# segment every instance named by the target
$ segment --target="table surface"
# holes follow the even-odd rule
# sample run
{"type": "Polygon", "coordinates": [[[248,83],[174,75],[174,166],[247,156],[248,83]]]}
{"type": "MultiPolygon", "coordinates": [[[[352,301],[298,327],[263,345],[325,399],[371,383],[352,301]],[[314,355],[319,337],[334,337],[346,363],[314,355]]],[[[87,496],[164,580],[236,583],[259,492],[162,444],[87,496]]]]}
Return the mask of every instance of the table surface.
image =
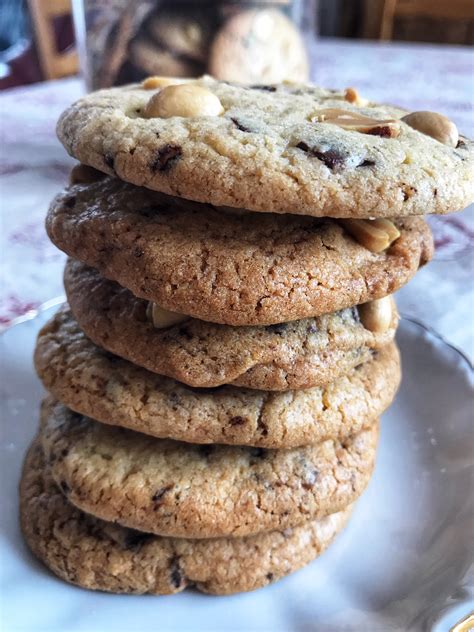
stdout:
{"type": "MultiPolygon", "coordinates": [[[[81,79],[74,78],[7,90],[0,94],[1,136],[0,164],[1,228],[0,327],[8,326],[12,321],[62,293],[62,270],[65,258],[48,240],[43,225],[48,203],[66,182],[72,161],[55,137],[55,123],[61,111],[85,91],[81,79]]],[[[363,96],[399,105],[409,110],[427,109],[442,112],[453,120],[463,134],[472,137],[474,131],[473,100],[474,88],[473,55],[469,48],[418,44],[355,42],[344,40],[319,40],[312,47],[313,80],[319,84],[337,88],[356,87],[363,96]]],[[[474,206],[452,216],[430,218],[437,246],[437,253],[433,262],[422,270],[397,296],[400,311],[434,329],[469,357],[474,358],[473,322],[474,294],[474,206]]]]}

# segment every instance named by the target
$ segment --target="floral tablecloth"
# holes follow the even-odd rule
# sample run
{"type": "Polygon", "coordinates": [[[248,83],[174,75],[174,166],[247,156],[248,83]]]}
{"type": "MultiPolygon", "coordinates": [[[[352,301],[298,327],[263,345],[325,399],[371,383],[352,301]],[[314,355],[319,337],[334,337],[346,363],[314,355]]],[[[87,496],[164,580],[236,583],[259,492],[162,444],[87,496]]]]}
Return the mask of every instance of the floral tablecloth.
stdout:
{"type": "MultiPolygon", "coordinates": [[[[64,184],[72,162],[55,137],[55,123],[61,111],[85,91],[81,80],[75,78],[9,90],[0,94],[1,135],[0,156],[1,236],[0,327],[8,326],[13,320],[37,308],[43,303],[62,294],[62,269],[65,257],[50,244],[43,227],[44,216],[50,200],[64,184]]],[[[426,109],[442,112],[454,120],[463,134],[472,136],[474,132],[473,101],[474,86],[472,53],[466,48],[415,44],[376,43],[323,40],[315,43],[312,49],[313,80],[323,85],[343,88],[354,85],[363,96],[400,105],[410,110],[426,109]]],[[[474,357],[473,329],[474,293],[473,273],[474,209],[447,217],[430,219],[436,237],[437,251],[435,261],[420,271],[413,281],[397,294],[400,311],[433,328],[470,357],[474,357]]]]}

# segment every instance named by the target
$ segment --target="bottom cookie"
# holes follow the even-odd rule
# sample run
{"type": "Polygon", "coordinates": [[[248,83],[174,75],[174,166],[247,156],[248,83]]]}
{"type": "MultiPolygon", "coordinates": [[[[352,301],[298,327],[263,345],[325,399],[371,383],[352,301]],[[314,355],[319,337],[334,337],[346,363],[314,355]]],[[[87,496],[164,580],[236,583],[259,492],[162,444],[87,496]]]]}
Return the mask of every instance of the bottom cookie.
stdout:
{"type": "Polygon", "coordinates": [[[62,579],[85,588],[117,593],[152,594],[173,594],[193,585],[200,591],[215,594],[229,594],[252,590],[266,585],[304,566],[323,552],[346,523],[351,512],[351,507],[318,521],[312,521],[296,528],[243,538],[221,538],[210,540],[191,540],[156,536],[132,530],[91,517],[72,506],[56,486],[47,469],[40,444],[36,439],[26,456],[20,488],[20,515],[23,534],[32,552],[62,579]]]}

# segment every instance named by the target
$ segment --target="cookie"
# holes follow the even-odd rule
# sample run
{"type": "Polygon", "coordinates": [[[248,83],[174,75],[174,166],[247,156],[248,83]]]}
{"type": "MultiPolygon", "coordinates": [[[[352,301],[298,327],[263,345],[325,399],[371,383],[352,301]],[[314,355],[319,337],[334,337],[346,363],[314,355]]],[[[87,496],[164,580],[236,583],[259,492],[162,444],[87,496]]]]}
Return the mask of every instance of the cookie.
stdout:
{"type": "Polygon", "coordinates": [[[400,381],[399,352],[393,343],[382,350],[372,359],[326,387],[281,393],[271,393],[228,386],[208,390],[189,388],[171,379],[157,375],[110,354],[95,345],[83,334],[66,305],[44,326],[39,335],[35,355],[36,370],[44,385],[58,400],[73,410],[107,424],[124,427],[157,437],[202,444],[214,443],[271,448],[289,448],[318,443],[327,439],[343,439],[373,425],[373,421],[390,405],[400,381]]]}
{"type": "Polygon", "coordinates": [[[56,486],[46,465],[39,442],[34,442],[26,457],[20,488],[20,511],[22,531],[31,550],[54,573],[64,580],[85,588],[115,593],[152,594],[173,594],[193,586],[204,593],[227,594],[252,590],[267,585],[300,568],[321,554],[347,522],[351,507],[317,521],[311,521],[295,528],[250,537],[207,540],[191,540],[159,537],[129,529],[97,519],[82,512],[69,503],[56,486]]]}
{"type": "Polygon", "coordinates": [[[196,9],[192,7],[186,7],[185,12],[181,7],[177,8],[169,7],[165,9],[160,7],[157,13],[150,18],[147,23],[147,29],[157,44],[177,55],[205,64],[207,63],[208,50],[215,19],[208,7],[196,9]]]}
{"type": "Polygon", "coordinates": [[[292,22],[280,11],[274,9],[256,10],[251,9],[237,13],[227,20],[217,33],[211,47],[209,62],[209,72],[214,78],[241,83],[276,83],[286,80],[301,82],[308,81],[309,69],[308,57],[301,34],[292,22]]]}
{"type": "Polygon", "coordinates": [[[461,209],[474,200],[472,173],[474,166],[474,143],[462,137],[454,148],[402,122],[391,123],[407,114],[399,109],[354,99],[354,92],[333,91],[306,85],[245,86],[231,85],[205,77],[193,83],[211,94],[206,103],[219,101],[223,109],[213,109],[219,115],[203,115],[196,101],[195,116],[146,117],[147,105],[156,93],[138,85],[111,89],[87,95],[66,110],[60,118],[57,129],[60,140],[70,154],[82,162],[137,185],[215,205],[225,205],[258,211],[352,218],[391,217],[430,213],[444,213],[461,209]]]}
{"type": "Polygon", "coordinates": [[[211,207],[165,196],[108,178],[88,185],[69,186],[53,200],[46,221],[48,234],[55,245],[71,256],[98,269],[106,277],[114,280],[137,296],[155,302],[163,308],[207,321],[231,325],[267,325],[317,316],[391,294],[407,282],[433,255],[432,235],[424,219],[419,217],[393,220],[401,236],[383,252],[372,252],[353,237],[337,220],[272,214],[246,214],[224,213],[211,207]]]}
{"type": "Polygon", "coordinates": [[[143,531],[168,536],[191,538],[238,537],[287,528],[340,511],[356,500],[365,488],[373,470],[378,432],[378,424],[343,441],[329,440],[312,447],[284,450],[227,446],[199,446],[154,438],[129,430],[105,425],[73,412],[56,402],[47,399],[42,408],[41,441],[53,478],[70,501],[80,509],[99,518],[143,531]]]}
{"type": "Polygon", "coordinates": [[[204,67],[196,62],[175,55],[158,45],[151,40],[145,37],[140,37],[135,39],[130,43],[129,50],[129,61],[138,69],[139,69],[144,77],[148,75],[166,75],[178,77],[191,77],[202,73],[204,67]]]}
{"type": "Polygon", "coordinates": [[[385,331],[371,331],[363,325],[357,308],[350,308],[334,313],[279,325],[247,327],[233,327],[192,319],[161,329],[154,326],[147,314],[148,302],[138,298],[114,282],[104,278],[95,269],[71,259],[66,264],[64,280],[68,300],[75,317],[88,337],[101,347],[155,373],[167,376],[194,387],[207,388],[230,383],[255,389],[272,390],[290,390],[324,385],[333,381],[372,357],[372,352],[390,343],[394,338],[398,320],[395,302],[391,301],[392,319],[385,331]]]}

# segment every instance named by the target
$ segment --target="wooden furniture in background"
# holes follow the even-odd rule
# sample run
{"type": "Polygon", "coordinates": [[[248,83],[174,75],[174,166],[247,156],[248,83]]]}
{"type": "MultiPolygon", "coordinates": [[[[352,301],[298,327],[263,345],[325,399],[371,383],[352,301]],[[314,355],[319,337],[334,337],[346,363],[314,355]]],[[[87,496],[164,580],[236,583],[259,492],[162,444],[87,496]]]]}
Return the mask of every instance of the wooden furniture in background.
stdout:
{"type": "Polygon", "coordinates": [[[54,24],[55,20],[72,14],[71,0],[28,0],[29,7],[38,55],[42,71],[45,79],[55,79],[77,73],[79,68],[78,56],[75,48],[62,51],[58,49],[54,24]]]}
{"type": "Polygon", "coordinates": [[[380,28],[379,39],[386,40],[392,39],[394,27],[394,22],[396,18],[430,18],[438,20],[474,20],[474,4],[473,0],[385,0],[384,3],[380,28]]]}
{"type": "Polygon", "coordinates": [[[471,44],[474,34],[474,0],[364,0],[364,22],[362,30],[362,37],[385,40],[398,39],[416,41],[430,41],[442,43],[448,43],[471,44]]]}

